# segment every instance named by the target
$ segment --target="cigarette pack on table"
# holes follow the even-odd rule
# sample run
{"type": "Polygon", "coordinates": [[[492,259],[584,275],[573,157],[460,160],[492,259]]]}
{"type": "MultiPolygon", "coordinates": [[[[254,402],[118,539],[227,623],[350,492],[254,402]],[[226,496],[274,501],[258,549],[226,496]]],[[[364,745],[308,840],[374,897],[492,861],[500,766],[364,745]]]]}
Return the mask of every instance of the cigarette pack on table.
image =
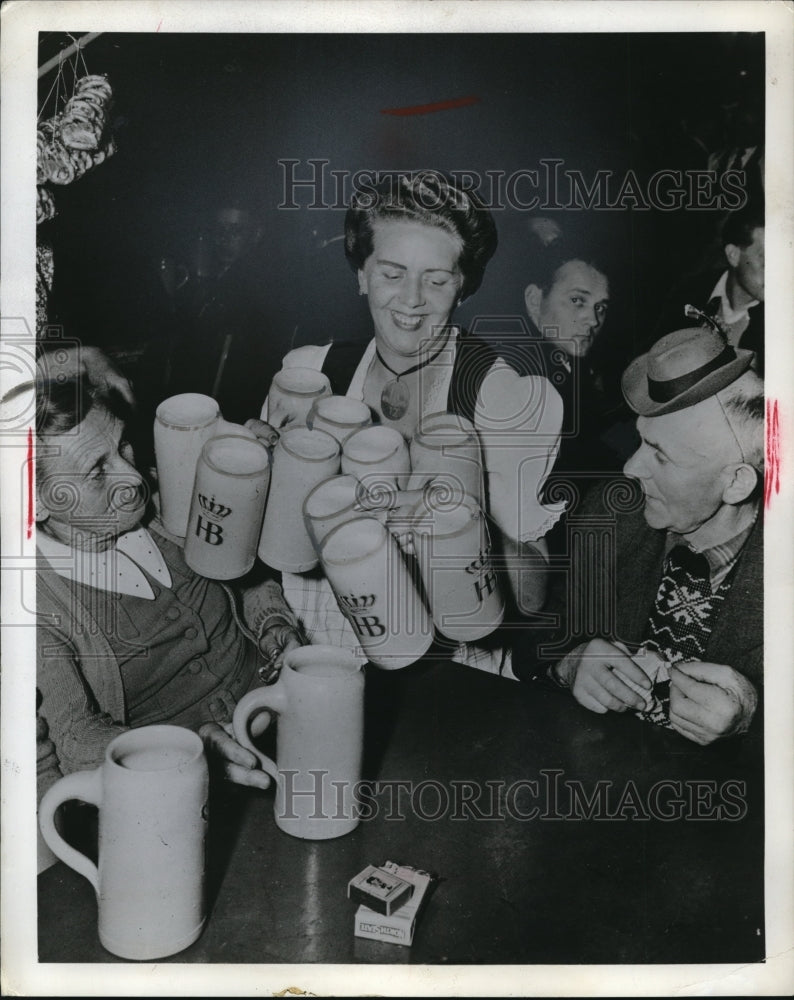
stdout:
{"type": "Polygon", "coordinates": [[[380,867],[385,871],[413,885],[413,894],[397,911],[387,915],[379,913],[364,904],[358,907],[355,916],[354,932],[355,936],[407,946],[412,944],[416,924],[422,903],[429,887],[434,879],[431,874],[406,866],[400,866],[393,862],[387,861],[380,867]]]}
{"type": "Polygon", "coordinates": [[[414,890],[413,884],[384,869],[370,865],[348,882],[347,897],[363,904],[381,914],[389,916],[409,899],[414,890]]]}

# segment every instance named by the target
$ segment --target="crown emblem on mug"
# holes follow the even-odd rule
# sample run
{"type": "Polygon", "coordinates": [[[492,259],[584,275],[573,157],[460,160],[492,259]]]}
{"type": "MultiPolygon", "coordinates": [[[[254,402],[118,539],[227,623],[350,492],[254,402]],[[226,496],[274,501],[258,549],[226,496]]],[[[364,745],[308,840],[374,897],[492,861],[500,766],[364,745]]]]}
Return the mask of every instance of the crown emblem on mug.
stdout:
{"type": "Polygon", "coordinates": [[[371,608],[375,603],[375,595],[371,595],[349,596],[339,596],[339,602],[349,609],[355,611],[363,610],[371,608]]]}
{"type": "Polygon", "coordinates": [[[209,515],[215,518],[224,518],[232,512],[232,508],[216,502],[214,496],[210,499],[200,493],[198,496],[200,507],[209,515]]]}

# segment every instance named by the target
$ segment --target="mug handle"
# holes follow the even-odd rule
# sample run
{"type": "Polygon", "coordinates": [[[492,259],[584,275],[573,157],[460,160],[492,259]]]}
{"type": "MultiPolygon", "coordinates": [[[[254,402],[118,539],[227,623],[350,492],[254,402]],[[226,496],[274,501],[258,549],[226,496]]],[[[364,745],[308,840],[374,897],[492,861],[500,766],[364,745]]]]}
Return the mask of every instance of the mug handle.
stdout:
{"type": "Polygon", "coordinates": [[[43,797],[39,806],[39,823],[43,838],[53,854],[88,880],[99,895],[98,871],[97,867],[83,854],[68,844],[57,831],[54,820],[56,811],[62,803],[76,799],[100,807],[102,796],[101,767],[94,770],[78,772],[63,777],[48,789],[43,797]]]}
{"type": "MultiPolygon", "coordinates": [[[[254,746],[249,735],[249,726],[250,718],[255,709],[268,709],[276,713],[282,713],[287,705],[287,697],[280,679],[274,685],[255,689],[243,696],[236,706],[233,717],[233,730],[235,740],[254,754],[265,772],[278,782],[278,769],[276,763],[254,746]]],[[[271,715],[268,725],[273,720],[271,715]]]]}
{"type": "Polygon", "coordinates": [[[215,432],[213,433],[213,437],[228,435],[244,437],[262,443],[253,431],[243,425],[227,421],[220,415],[217,423],[215,432]]]}

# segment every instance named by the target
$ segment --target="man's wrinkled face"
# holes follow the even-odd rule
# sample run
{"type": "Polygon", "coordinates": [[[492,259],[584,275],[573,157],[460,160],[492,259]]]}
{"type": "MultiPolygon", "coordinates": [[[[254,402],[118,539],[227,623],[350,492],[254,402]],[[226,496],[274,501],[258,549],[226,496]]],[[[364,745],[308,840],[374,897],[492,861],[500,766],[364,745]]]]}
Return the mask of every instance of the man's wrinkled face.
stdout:
{"type": "Polygon", "coordinates": [[[131,447],[124,437],[124,424],[103,407],[96,404],[81,423],[69,432],[57,435],[46,435],[38,440],[40,455],[37,478],[37,503],[39,520],[45,520],[48,533],[68,544],[73,544],[75,537],[86,538],[85,547],[99,547],[138,526],[145,510],[146,492],[142,478],[135,467],[131,447]]]}
{"type": "Polygon", "coordinates": [[[742,458],[714,398],[679,411],[655,417],[637,417],[637,428],[642,444],[624,465],[624,474],[640,480],[645,496],[645,518],[650,527],[688,534],[696,530],[713,517],[723,504],[723,494],[731,478],[731,472],[742,458]]]}

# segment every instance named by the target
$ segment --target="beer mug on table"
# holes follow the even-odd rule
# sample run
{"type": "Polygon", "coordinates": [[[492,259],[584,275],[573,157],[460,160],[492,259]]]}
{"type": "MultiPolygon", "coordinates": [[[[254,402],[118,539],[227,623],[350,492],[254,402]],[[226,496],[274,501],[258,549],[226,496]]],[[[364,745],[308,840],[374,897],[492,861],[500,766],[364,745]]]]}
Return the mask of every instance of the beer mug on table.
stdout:
{"type": "Polygon", "coordinates": [[[285,654],[278,682],[256,689],[243,696],[235,709],[233,723],[235,739],[254,753],[263,769],[275,781],[276,793],[274,807],[276,824],[283,831],[297,838],[319,840],[339,837],[353,830],[360,823],[356,787],[361,778],[364,720],[364,677],[359,660],[349,651],[338,647],[317,644],[293,649],[285,654]],[[264,709],[276,716],[277,744],[275,761],[256,748],[248,734],[251,717],[264,709]]]}
{"type": "Polygon", "coordinates": [[[90,881],[98,900],[98,931],[101,944],[114,955],[133,960],[153,960],[180,952],[199,938],[205,923],[205,859],[209,785],[207,764],[201,739],[194,732],[178,726],[154,725],[129,730],[114,738],[106,749],[104,762],[97,769],[68,774],[48,789],[39,805],[39,823],[45,842],[59,859],[90,881]],[[98,865],[66,842],[57,831],[54,819],[58,806],[72,799],[98,806],[98,865]]]}

